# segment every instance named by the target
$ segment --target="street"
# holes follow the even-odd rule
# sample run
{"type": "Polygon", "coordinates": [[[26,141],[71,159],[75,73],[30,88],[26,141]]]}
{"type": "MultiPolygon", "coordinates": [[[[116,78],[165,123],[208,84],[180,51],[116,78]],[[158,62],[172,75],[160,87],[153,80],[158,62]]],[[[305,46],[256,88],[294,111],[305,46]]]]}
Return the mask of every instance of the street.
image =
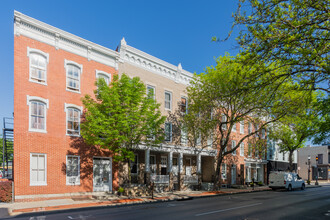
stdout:
{"type": "Polygon", "coordinates": [[[330,185],[317,188],[309,188],[303,191],[299,190],[291,191],[268,191],[253,193],[249,193],[226,196],[220,196],[181,201],[136,205],[123,207],[94,209],[89,210],[71,211],[64,213],[55,213],[36,216],[34,215],[14,218],[17,219],[113,219],[205,219],[330,219],[330,185]]]}

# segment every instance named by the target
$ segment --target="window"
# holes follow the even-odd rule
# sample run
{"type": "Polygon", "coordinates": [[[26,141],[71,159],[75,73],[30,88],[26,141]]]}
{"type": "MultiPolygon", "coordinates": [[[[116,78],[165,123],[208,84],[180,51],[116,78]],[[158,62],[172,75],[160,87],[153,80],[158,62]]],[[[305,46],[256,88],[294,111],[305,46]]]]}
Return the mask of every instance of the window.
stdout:
{"type": "Polygon", "coordinates": [[[77,156],[67,155],[66,160],[66,184],[69,185],[80,185],[80,160],[79,156],[77,156]]]}
{"type": "Polygon", "coordinates": [[[241,121],[240,124],[240,133],[243,134],[244,134],[244,121],[241,121]]]}
{"type": "Polygon", "coordinates": [[[248,145],[248,156],[251,157],[252,157],[252,145],[250,142],[248,145]]]}
{"type": "Polygon", "coordinates": [[[131,161],[131,167],[130,165],[131,169],[131,174],[136,174],[134,175],[138,174],[138,156],[139,155],[135,154],[135,157],[134,161],[131,161]]]}
{"type": "Polygon", "coordinates": [[[283,151],[282,156],[282,160],[285,161],[285,153],[283,151]]]}
{"type": "Polygon", "coordinates": [[[227,168],[226,164],[223,163],[222,166],[221,171],[222,175],[222,179],[226,179],[227,175],[227,171],[226,173],[227,169],[227,168]]]}
{"type": "Polygon", "coordinates": [[[182,128],[181,131],[181,143],[182,145],[186,145],[187,143],[187,132],[186,128],[182,128]]]}
{"type": "Polygon", "coordinates": [[[262,129],[262,139],[265,139],[265,135],[266,131],[265,129],[262,129]]]}
{"type": "Polygon", "coordinates": [[[148,85],[147,86],[147,95],[150,99],[151,98],[155,100],[155,87],[148,85]]]}
{"type": "MultiPolygon", "coordinates": [[[[236,141],[234,140],[232,140],[232,149],[236,147],[236,141]]],[[[236,150],[232,152],[232,155],[236,155],[236,150]]]]}
{"type": "Polygon", "coordinates": [[[104,79],[107,85],[109,85],[111,80],[111,75],[105,72],[98,70],[96,70],[96,77],[97,81],[99,79],[104,79]]]}
{"type": "Polygon", "coordinates": [[[240,156],[244,156],[244,144],[242,141],[240,144],[240,156]]]}
{"type": "Polygon", "coordinates": [[[165,141],[170,142],[172,141],[172,123],[165,123],[165,141]]]}
{"type": "Polygon", "coordinates": [[[181,113],[182,113],[186,114],[187,112],[187,106],[188,102],[187,104],[187,98],[183,97],[181,97],[181,102],[180,109],[181,113]]]}
{"type": "Polygon", "coordinates": [[[213,148],[213,136],[214,136],[212,132],[208,137],[207,140],[207,146],[211,148],[213,148]]]}
{"type": "Polygon", "coordinates": [[[36,185],[47,185],[46,176],[47,172],[46,171],[46,164],[47,166],[46,158],[46,154],[31,153],[30,156],[30,184],[31,186],[36,185]]]}
{"type": "Polygon", "coordinates": [[[49,106],[48,101],[49,100],[38,97],[31,96],[27,96],[27,105],[29,105],[29,131],[38,132],[46,132],[46,108],[50,107],[49,106]]]}
{"type": "Polygon", "coordinates": [[[66,87],[68,91],[76,92],[80,93],[80,76],[82,72],[82,65],[76,63],[72,61],[69,61],[65,60],[66,76],[66,81],[67,85],[66,87]]]}
{"type": "Polygon", "coordinates": [[[165,110],[171,110],[172,100],[172,93],[167,91],[165,91],[165,110]]]}
{"type": "Polygon", "coordinates": [[[71,104],[65,104],[65,108],[67,117],[67,135],[78,136],[80,135],[80,118],[82,110],[82,107],[71,104]]]}
{"type": "Polygon", "coordinates": [[[47,65],[49,61],[49,56],[48,54],[36,49],[33,49],[28,47],[27,50],[27,54],[29,58],[29,81],[38,83],[46,85],[47,83],[47,65]]]}
{"type": "Polygon", "coordinates": [[[226,122],[227,124],[227,119],[226,115],[222,115],[222,120],[221,118],[222,125],[221,126],[222,130],[226,130],[227,129],[227,125],[226,122]]]}
{"type": "Polygon", "coordinates": [[[237,131],[236,128],[236,123],[234,123],[232,128],[232,132],[236,132],[237,131]]]}
{"type": "Polygon", "coordinates": [[[250,121],[248,124],[248,134],[251,134],[252,132],[252,123],[250,121]]]}

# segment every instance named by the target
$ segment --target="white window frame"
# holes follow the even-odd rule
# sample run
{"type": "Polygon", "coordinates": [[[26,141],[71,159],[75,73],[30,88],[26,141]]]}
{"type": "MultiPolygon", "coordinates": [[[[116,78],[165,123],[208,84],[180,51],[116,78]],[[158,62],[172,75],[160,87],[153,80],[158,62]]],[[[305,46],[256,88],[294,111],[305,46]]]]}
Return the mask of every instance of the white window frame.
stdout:
{"type": "Polygon", "coordinates": [[[66,185],[80,185],[80,156],[72,155],[66,155],[66,185]],[[74,177],[68,177],[67,173],[68,157],[73,157],[78,158],[78,176],[74,177]],[[73,184],[70,180],[70,178],[75,178],[75,182],[73,184]]]}
{"type": "Polygon", "coordinates": [[[132,173],[132,162],[134,161],[131,161],[131,165],[130,169],[131,175],[136,175],[134,176],[138,175],[139,171],[138,156],[138,154],[134,154],[135,156],[133,157],[136,157],[136,160],[133,162],[136,163],[136,168],[137,166],[136,173],[132,173]]]}
{"type": "Polygon", "coordinates": [[[49,101],[50,100],[35,96],[31,96],[27,95],[27,104],[29,107],[29,131],[34,132],[48,133],[47,132],[47,109],[49,109],[49,101]],[[31,103],[32,101],[41,102],[45,105],[45,110],[44,108],[45,117],[44,115],[45,121],[44,129],[36,129],[31,127],[31,119],[32,121],[31,114],[31,103]]]}
{"type": "Polygon", "coordinates": [[[241,142],[240,145],[240,156],[244,156],[244,142],[241,142]]]}
{"type": "Polygon", "coordinates": [[[47,85],[47,72],[49,61],[49,54],[37,49],[32,48],[28,47],[27,48],[27,55],[29,58],[29,81],[35,83],[41,84],[43,85],[47,85]],[[45,78],[44,82],[39,82],[38,80],[31,77],[31,57],[29,57],[33,54],[36,54],[45,58],[46,60],[45,74],[45,78]]]}
{"type": "Polygon", "coordinates": [[[225,124],[222,124],[221,126],[222,130],[227,130],[227,125],[226,120],[227,122],[227,116],[226,115],[222,115],[221,118],[221,122],[225,124]]]}
{"type": "Polygon", "coordinates": [[[149,85],[148,84],[146,90],[147,88],[147,97],[149,94],[148,95],[149,91],[149,88],[153,90],[153,98],[155,101],[156,97],[156,91],[155,86],[149,85]]]}
{"type": "Polygon", "coordinates": [[[250,121],[248,124],[248,134],[251,134],[252,132],[252,123],[250,121]]]}
{"type": "Polygon", "coordinates": [[[64,110],[66,114],[66,135],[71,136],[80,136],[80,131],[81,117],[83,110],[83,108],[84,107],[73,104],[64,103],[64,110]],[[69,134],[68,133],[68,109],[71,108],[76,109],[80,111],[79,122],[79,135],[69,134]]]}
{"type": "Polygon", "coordinates": [[[164,106],[165,110],[171,111],[172,109],[172,92],[165,90],[164,95],[164,106]],[[166,102],[168,102],[166,99],[166,94],[169,94],[170,95],[170,99],[169,102],[170,108],[166,108],[166,102]]]}
{"type": "Polygon", "coordinates": [[[252,152],[253,154],[252,150],[253,152],[253,148],[251,143],[249,143],[248,146],[248,157],[252,157],[252,152]]]}
{"type": "Polygon", "coordinates": [[[30,186],[47,186],[47,154],[41,153],[30,153],[30,186]],[[33,155],[37,155],[38,157],[40,156],[44,156],[45,159],[44,160],[45,162],[44,167],[45,169],[44,168],[45,175],[44,173],[45,177],[45,181],[39,181],[33,182],[32,179],[32,157],[33,155]]]}
{"type": "Polygon", "coordinates": [[[170,122],[165,122],[164,129],[165,127],[165,138],[166,136],[166,124],[169,124],[170,126],[170,140],[163,140],[166,142],[172,142],[172,123],[170,122]]]}
{"type": "Polygon", "coordinates": [[[244,134],[244,121],[241,121],[240,124],[240,134],[244,134]]]}
{"type": "Polygon", "coordinates": [[[237,132],[237,128],[235,127],[237,127],[237,123],[235,121],[234,125],[233,123],[232,132],[237,132]]]}
{"type": "Polygon", "coordinates": [[[224,162],[221,166],[221,178],[224,180],[228,179],[227,178],[227,166],[224,162]]]}
{"type": "MultiPolygon", "coordinates": [[[[232,150],[236,145],[236,141],[234,140],[232,140],[232,150]]],[[[236,156],[236,150],[232,152],[232,155],[236,156]]]]}
{"type": "Polygon", "coordinates": [[[64,65],[66,73],[66,91],[74,92],[75,93],[79,93],[80,95],[81,91],[81,76],[83,72],[83,67],[82,65],[77,63],[73,61],[67,60],[65,59],[64,65]],[[78,67],[80,70],[80,74],[78,75],[79,83],[79,90],[76,90],[78,91],[68,88],[68,66],[71,65],[78,67]]]}
{"type": "Polygon", "coordinates": [[[96,75],[96,80],[98,80],[100,75],[104,75],[104,76],[108,77],[109,80],[107,84],[108,86],[111,82],[111,74],[105,72],[100,70],[96,70],[95,77],[96,75]]]}
{"type": "Polygon", "coordinates": [[[181,109],[180,110],[181,113],[183,114],[187,114],[188,110],[188,98],[184,96],[181,96],[181,101],[180,99],[181,104],[180,108],[183,106],[182,105],[182,99],[185,99],[186,100],[185,104],[185,108],[186,108],[185,112],[182,112],[181,109]]]}
{"type": "Polygon", "coordinates": [[[183,145],[187,145],[188,141],[188,137],[187,130],[184,128],[182,128],[181,131],[181,144],[183,145]]]}

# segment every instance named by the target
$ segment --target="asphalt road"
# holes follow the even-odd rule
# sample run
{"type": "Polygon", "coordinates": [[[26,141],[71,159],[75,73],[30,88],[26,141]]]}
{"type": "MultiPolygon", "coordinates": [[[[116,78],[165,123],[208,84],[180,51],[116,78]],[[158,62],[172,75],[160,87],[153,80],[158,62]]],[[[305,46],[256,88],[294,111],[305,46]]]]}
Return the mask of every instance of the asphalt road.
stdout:
{"type": "Polygon", "coordinates": [[[19,216],[14,219],[42,220],[43,219],[51,220],[60,219],[109,219],[113,220],[118,219],[164,219],[168,220],[181,219],[246,219],[312,219],[330,219],[330,186],[324,186],[319,188],[310,188],[303,191],[297,190],[291,192],[285,191],[270,191],[224,196],[201,198],[191,200],[138,205],[122,207],[71,211],[64,213],[54,213],[36,216],[19,216]]]}

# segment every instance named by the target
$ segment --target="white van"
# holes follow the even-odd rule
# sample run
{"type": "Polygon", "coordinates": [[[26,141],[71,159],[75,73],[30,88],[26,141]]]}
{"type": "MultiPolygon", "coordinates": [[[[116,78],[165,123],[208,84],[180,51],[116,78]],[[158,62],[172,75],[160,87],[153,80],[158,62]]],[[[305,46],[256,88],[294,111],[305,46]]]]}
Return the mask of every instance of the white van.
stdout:
{"type": "Polygon", "coordinates": [[[282,188],[286,189],[290,191],[293,189],[299,189],[304,190],[305,188],[305,184],[304,180],[301,179],[298,174],[294,173],[286,172],[271,172],[269,175],[269,187],[274,190],[282,188]]]}

